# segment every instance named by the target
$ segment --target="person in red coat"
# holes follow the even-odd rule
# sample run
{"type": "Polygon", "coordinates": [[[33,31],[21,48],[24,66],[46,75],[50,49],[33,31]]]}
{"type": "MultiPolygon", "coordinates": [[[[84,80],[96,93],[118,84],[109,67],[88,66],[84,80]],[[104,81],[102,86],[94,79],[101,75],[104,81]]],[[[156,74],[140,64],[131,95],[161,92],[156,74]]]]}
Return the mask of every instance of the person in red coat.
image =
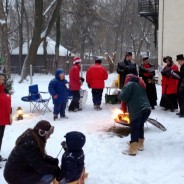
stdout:
{"type": "Polygon", "coordinates": [[[104,82],[108,77],[108,73],[106,69],[106,68],[101,65],[102,60],[101,59],[97,57],[96,59],[95,57],[95,64],[88,68],[86,75],[86,82],[87,82],[89,87],[92,88],[92,93],[94,108],[96,110],[101,110],[102,108],[100,107],[102,99],[102,96],[103,90],[105,86],[105,82],[104,82]]]}
{"type": "Polygon", "coordinates": [[[163,59],[163,62],[167,63],[167,64],[163,69],[161,72],[162,76],[162,95],[160,103],[161,108],[162,107],[164,107],[164,110],[169,110],[174,113],[175,109],[178,109],[177,95],[178,83],[178,79],[174,76],[172,75],[171,71],[178,72],[178,66],[175,64],[170,56],[168,56],[163,59]]]}
{"type": "Polygon", "coordinates": [[[70,111],[76,112],[81,110],[83,109],[79,108],[80,95],[80,90],[82,82],[84,82],[84,78],[80,77],[80,67],[81,69],[80,65],[81,61],[82,61],[80,57],[75,57],[73,60],[73,65],[69,72],[69,88],[72,93],[72,95],[73,97],[68,109],[70,111]]]}
{"type": "MultiPolygon", "coordinates": [[[[2,73],[0,73],[0,152],[1,150],[2,142],[4,134],[5,128],[6,125],[10,125],[11,123],[11,98],[9,94],[4,91],[6,91],[5,86],[5,82],[6,76],[2,73]]],[[[0,156],[0,161],[6,161],[7,159],[2,158],[1,154],[0,156]]]]}

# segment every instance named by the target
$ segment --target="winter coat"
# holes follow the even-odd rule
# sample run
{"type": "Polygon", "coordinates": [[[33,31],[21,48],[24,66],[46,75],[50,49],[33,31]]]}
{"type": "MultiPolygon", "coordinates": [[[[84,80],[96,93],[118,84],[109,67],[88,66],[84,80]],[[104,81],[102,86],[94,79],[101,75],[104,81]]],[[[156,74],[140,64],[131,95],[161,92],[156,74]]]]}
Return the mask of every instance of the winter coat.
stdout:
{"type": "Polygon", "coordinates": [[[146,92],[151,106],[153,106],[157,105],[157,94],[156,90],[155,81],[153,77],[155,76],[155,74],[154,65],[153,65],[149,63],[146,63],[142,64],[139,68],[139,75],[144,81],[146,85],[146,92]]]}
{"type": "Polygon", "coordinates": [[[178,73],[180,77],[180,79],[178,84],[178,88],[179,90],[181,86],[184,87],[184,64],[183,64],[180,69],[180,73],[179,71],[178,73]]]}
{"type": "Polygon", "coordinates": [[[178,79],[172,76],[171,74],[171,70],[176,71],[174,72],[178,72],[178,66],[174,64],[173,64],[170,68],[167,64],[164,68],[161,73],[162,75],[162,94],[167,94],[165,95],[173,94],[177,94],[178,88],[178,79]]]}
{"type": "Polygon", "coordinates": [[[150,105],[149,102],[145,89],[138,83],[137,79],[133,79],[135,80],[130,80],[130,82],[129,82],[123,87],[121,92],[119,98],[127,104],[128,108],[129,115],[130,117],[130,121],[132,121],[140,117],[141,113],[145,111],[144,110],[150,109],[150,105]]]}
{"type": "Polygon", "coordinates": [[[120,76],[120,88],[121,90],[124,85],[124,82],[127,74],[131,74],[138,75],[137,73],[136,64],[131,61],[124,60],[124,61],[118,63],[117,70],[117,72],[120,76]]]}
{"type": "Polygon", "coordinates": [[[41,139],[32,129],[29,129],[26,131],[17,139],[15,148],[12,151],[6,163],[4,171],[4,177],[6,181],[10,184],[37,184],[44,175],[51,175],[56,176],[58,172],[59,167],[58,166],[58,159],[55,159],[45,154],[45,143],[41,139]]]}
{"type": "Polygon", "coordinates": [[[104,67],[100,64],[96,63],[96,64],[92,66],[87,70],[86,77],[86,81],[90,87],[90,88],[95,89],[103,89],[105,87],[105,83],[104,81],[108,78],[108,74],[106,68],[104,67]]]}
{"type": "Polygon", "coordinates": [[[3,83],[1,86],[0,84],[0,126],[3,125],[3,126],[6,125],[10,125],[10,120],[11,122],[10,118],[11,110],[11,98],[9,94],[5,93],[5,89],[4,89],[5,87],[3,83]]]}
{"type": "Polygon", "coordinates": [[[64,71],[60,69],[59,69],[56,71],[55,78],[50,81],[48,88],[49,92],[51,95],[53,100],[53,104],[66,103],[68,99],[68,89],[66,85],[68,84],[68,81],[64,79],[62,81],[59,77],[60,74],[63,73],[64,73],[64,71]],[[55,100],[54,97],[56,95],[58,96],[55,100]]]}
{"type": "Polygon", "coordinates": [[[80,68],[79,64],[74,64],[70,70],[69,73],[69,77],[70,81],[69,82],[70,86],[70,90],[73,91],[79,91],[81,87],[81,83],[80,72],[80,68]]]}
{"type": "Polygon", "coordinates": [[[66,144],[68,149],[65,152],[62,157],[61,166],[61,175],[60,179],[65,179],[67,183],[70,182],[72,182],[77,180],[81,177],[84,167],[84,161],[85,157],[82,148],[84,146],[85,142],[85,137],[82,133],[78,132],[70,132],[66,134],[66,144]]]}

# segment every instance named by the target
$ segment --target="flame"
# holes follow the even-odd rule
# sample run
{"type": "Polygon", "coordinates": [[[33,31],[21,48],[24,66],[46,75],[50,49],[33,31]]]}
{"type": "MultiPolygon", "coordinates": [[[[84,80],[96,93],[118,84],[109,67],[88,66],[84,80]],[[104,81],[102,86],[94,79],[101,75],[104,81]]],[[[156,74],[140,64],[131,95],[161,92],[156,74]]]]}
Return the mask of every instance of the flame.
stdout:
{"type": "Polygon", "coordinates": [[[114,119],[116,123],[124,122],[125,123],[130,124],[129,113],[126,112],[125,114],[122,110],[115,108],[113,111],[113,119],[114,119]]]}

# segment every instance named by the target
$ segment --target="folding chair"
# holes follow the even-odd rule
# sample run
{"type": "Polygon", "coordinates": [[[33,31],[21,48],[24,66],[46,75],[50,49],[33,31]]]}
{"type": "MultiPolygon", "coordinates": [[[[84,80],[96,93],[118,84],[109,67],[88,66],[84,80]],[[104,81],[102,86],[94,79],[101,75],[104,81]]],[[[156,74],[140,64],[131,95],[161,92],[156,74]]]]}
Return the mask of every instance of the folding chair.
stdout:
{"type": "Polygon", "coordinates": [[[29,95],[21,98],[21,100],[26,102],[30,102],[30,112],[31,112],[35,112],[36,110],[42,113],[43,114],[45,114],[46,110],[49,110],[51,113],[51,111],[48,106],[49,102],[51,98],[51,97],[44,99],[42,98],[41,93],[43,94],[47,94],[49,92],[39,92],[37,83],[36,85],[33,85],[29,86],[29,95]],[[31,110],[31,106],[33,106],[33,107],[32,111],[31,110]]]}

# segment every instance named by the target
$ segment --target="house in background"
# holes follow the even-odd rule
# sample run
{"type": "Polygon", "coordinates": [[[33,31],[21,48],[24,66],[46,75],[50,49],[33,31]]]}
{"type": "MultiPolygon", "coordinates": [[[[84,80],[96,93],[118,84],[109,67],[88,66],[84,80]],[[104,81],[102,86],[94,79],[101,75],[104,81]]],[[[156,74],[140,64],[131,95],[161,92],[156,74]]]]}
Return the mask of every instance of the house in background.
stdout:
{"type": "Polygon", "coordinates": [[[168,55],[172,57],[174,62],[175,60],[176,62],[176,55],[180,54],[184,54],[184,0],[159,0],[159,18],[158,45],[158,59],[159,65],[163,65],[163,60],[162,62],[163,57],[168,55]]]}
{"type": "MultiPolygon", "coordinates": [[[[47,72],[52,72],[54,67],[55,57],[55,48],[56,42],[50,38],[48,36],[47,39],[47,57],[46,55],[47,60],[45,62],[44,56],[43,41],[40,45],[38,49],[37,54],[36,60],[34,63],[33,69],[35,73],[39,73],[46,72],[45,69],[46,63],[47,65],[47,72]]],[[[27,43],[26,41],[23,45],[22,59],[22,63],[19,63],[19,47],[16,48],[12,50],[10,57],[11,65],[11,69],[12,73],[20,73],[23,63],[28,53],[28,48],[27,43]]],[[[59,49],[59,56],[58,67],[64,68],[65,69],[67,67],[69,56],[71,52],[62,46],[60,44],[59,49]]],[[[72,56],[70,57],[73,57],[73,53],[72,56]]]]}

